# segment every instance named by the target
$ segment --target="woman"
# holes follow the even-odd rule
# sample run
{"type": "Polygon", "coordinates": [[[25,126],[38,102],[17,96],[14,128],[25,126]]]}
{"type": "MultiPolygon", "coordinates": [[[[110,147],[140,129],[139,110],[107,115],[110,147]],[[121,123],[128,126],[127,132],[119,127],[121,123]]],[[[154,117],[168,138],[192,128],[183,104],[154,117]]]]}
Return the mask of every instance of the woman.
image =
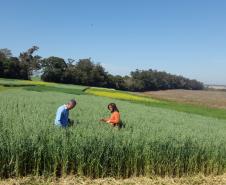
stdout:
{"type": "Polygon", "coordinates": [[[108,123],[112,125],[113,126],[120,126],[121,121],[120,118],[120,114],[118,109],[115,103],[111,103],[108,105],[108,109],[111,113],[111,114],[110,118],[104,118],[100,120],[100,121],[108,123]]]}

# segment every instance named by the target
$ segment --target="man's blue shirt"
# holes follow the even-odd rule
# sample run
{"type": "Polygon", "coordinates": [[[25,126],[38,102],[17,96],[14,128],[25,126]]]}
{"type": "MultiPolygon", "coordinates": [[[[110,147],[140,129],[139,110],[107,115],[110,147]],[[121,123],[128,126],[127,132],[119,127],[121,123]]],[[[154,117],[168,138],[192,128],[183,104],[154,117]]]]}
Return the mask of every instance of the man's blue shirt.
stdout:
{"type": "Polygon", "coordinates": [[[63,105],[61,106],[57,109],[55,121],[55,125],[58,125],[64,127],[68,126],[69,111],[66,107],[66,105],[63,105]]]}

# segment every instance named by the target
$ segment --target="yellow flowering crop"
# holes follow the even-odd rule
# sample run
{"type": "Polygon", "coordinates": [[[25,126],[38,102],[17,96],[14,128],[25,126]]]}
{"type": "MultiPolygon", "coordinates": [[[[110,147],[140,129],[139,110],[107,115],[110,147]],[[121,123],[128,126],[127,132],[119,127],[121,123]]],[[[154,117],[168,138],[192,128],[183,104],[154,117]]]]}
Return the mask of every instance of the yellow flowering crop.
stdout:
{"type": "Polygon", "coordinates": [[[102,96],[112,98],[124,100],[136,101],[149,102],[159,102],[159,101],[154,99],[140,96],[124,92],[112,90],[110,91],[111,90],[106,90],[94,88],[91,88],[86,90],[87,93],[92,94],[98,96],[102,96]]]}
{"type": "Polygon", "coordinates": [[[22,80],[22,82],[24,82],[26,84],[39,85],[54,85],[55,83],[48,82],[38,81],[34,81],[22,80]]]}

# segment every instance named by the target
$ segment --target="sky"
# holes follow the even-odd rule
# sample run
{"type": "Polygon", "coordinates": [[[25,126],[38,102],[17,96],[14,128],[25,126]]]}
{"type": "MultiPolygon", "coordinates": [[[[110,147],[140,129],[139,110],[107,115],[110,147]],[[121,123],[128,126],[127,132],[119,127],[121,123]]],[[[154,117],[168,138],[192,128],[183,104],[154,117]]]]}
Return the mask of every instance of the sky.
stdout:
{"type": "Polygon", "coordinates": [[[65,59],[72,58],[77,60],[83,58],[91,58],[94,62],[102,64],[108,72],[121,75],[127,75],[132,71],[138,69],[154,69],[199,80],[207,84],[211,84],[226,85],[226,0],[0,0],[0,48],[9,48],[15,56],[34,45],[39,46],[40,50],[36,53],[42,57],[57,56],[65,59]]]}

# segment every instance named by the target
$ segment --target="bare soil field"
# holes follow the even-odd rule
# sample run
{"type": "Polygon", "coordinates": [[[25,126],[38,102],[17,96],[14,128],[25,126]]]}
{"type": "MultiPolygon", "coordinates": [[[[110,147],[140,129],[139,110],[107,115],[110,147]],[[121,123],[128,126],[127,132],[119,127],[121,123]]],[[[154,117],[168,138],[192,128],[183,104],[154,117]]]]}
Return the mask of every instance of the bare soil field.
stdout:
{"type": "Polygon", "coordinates": [[[196,90],[198,91],[190,90],[164,90],[162,91],[151,91],[142,93],[142,95],[145,95],[153,97],[158,99],[171,100],[181,102],[189,103],[197,105],[202,105],[210,107],[217,108],[226,109],[226,91],[221,91],[213,90],[215,91],[205,90],[196,90]]]}
{"type": "Polygon", "coordinates": [[[79,177],[69,176],[63,178],[57,179],[52,178],[46,179],[45,179],[41,177],[28,177],[12,179],[2,180],[0,181],[0,185],[225,185],[226,183],[226,174],[218,176],[208,176],[206,177],[202,175],[195,176],[189,177],[176,178],[164,177],[165,178],[157,177],[148,178],[146,177],[137,177],[126,179],[102,178],[104,179],[91,179],[83,177],[79,177]]]}

